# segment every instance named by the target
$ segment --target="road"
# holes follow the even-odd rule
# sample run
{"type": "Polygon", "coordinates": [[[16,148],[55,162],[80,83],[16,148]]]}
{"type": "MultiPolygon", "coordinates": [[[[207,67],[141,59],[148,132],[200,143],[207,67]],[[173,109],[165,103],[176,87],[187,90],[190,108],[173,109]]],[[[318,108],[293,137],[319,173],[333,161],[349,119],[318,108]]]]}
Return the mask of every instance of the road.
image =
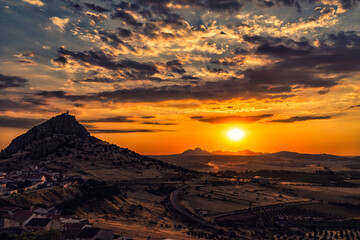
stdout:
{"type": "MultiPolygon", "coordinates": [[[[201,225],[206,227],[211,228],[215,230],[219,230],[221,229],[219,226],[209,223],[202,219],[196,216],[185,210],[184,209],[181,205],[178,200],[178,196],[179,192],[189,186],[185,185],[181,187],[172,192],[170,196],[170,201],[173,207],[184,216],[201,225]]],[[[238,234],[238,239],[251,239],[246,236],[241,235],[240,237],[238,234]]]]}
{"type": "Polygon", "coordinates": [[[205,221],[202,219],[190,213],[183,209],[183,208],[178,201],[178,193],[182,190],[188,186],[186,185],[177,189],[171,193],[170,198],[171,203],[175,209],[183,215],[192,220],[204,226],[211,228],[217,229],[217,226],[214,225],[205,221]]]}

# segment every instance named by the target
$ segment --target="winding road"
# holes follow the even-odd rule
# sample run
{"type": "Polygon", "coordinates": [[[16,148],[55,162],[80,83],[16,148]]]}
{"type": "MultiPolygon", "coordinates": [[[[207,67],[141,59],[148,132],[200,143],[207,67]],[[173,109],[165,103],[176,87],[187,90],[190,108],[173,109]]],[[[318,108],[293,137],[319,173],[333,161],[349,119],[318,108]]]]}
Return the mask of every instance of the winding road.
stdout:
{"type": "Polygon", "coordinates": [[[177,189],[171,193],[170,198],[171,203],[174,208],[183,215],[192,220],[202,225],[207,227],[216,229],[218,228],[217,226],[207,222],[200,218],[194,215],[183,209],[183,208],[178,201],[178,194],[179,192],[187,187],[187,185],[186,185],[177,189]]]}
{"type": "MultiPolygon", "coordinates": [[[[178,200],[178,196],[179,192],[189,186],[187,185],[185,185],[181,187],[172,192],[170,196],[170,201],[173,207],[179,212],[186,217],[199,224],[206,227],[211,228],[215,230],[219,230],[222,229],[218,226],[210,223],[196,216],[185,210],[184,209],[181,205],[178,200]]],[[[242,235],[237,235],[238,239],[251,239],[246,236],[242,235]]]]}

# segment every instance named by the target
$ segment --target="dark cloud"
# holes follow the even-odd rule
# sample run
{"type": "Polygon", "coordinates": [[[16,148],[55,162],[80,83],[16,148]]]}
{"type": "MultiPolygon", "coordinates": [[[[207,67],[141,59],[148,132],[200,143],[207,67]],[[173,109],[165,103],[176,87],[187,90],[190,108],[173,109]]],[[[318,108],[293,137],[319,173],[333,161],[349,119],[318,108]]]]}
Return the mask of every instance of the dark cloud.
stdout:
{"type": "Polygon", "coordinates": [[[360,2],[359,0],[340,0],[340,2],[342,6],[344,9],[348,9],[356,5],[360,2]]]}
{"type": "Polygon", "coordinates": [[[173,132],[173,130],[152,129],[128,129],[124,130],[118,129],[90,129],[88,130],[92,133],[105,134],[122,133],[150,133],[167,132],[173,132]]]}
{"type": "Polygon", "coordinates": [[[264,115],[248,116],[227,116],[215,117],[211,117],[195,116],[191,117],[192,119],[213,124],[234,124],[253,123],[263,119],[268,118],[273,116],[273,114],[262,114],[264,115]]]}
{"type": "Polygon", "coordinates": [[[303,71],[299,71],[301,67],[284,68],[284,64],[288,65],[288,63],[279,63],[272,67],[267,67],[256,69],[252,69],[246,70],[242,73],[245,75],[245,79],[248,79],[249,85],[252,88],[268,86],[266,92],[277,92],[276,89],[280,92],[290,92],[292,88],[291,86],[300,86],[304,88],[316,88],[325,87],[329,88],[339,84],[339,79],[335,78],[330,78],[320,77],[315,74],[311,69],[304,69],[303,71]]]}
{"type": "Polygon", "coordinates": [[[146,122],[142,122],[142,124],[149,125],[165,125],[163,126],[172,125],[176,125],[176,123],[163,123],[159,122],[145,121],[146,122]]]}
{"type": "Polygon", "coordinates": [[[186,73],[186,72],[182,67],[182,65],[179,60],[174,60],[166,62],[166,67],[171,71],[175,73],[182,74],[186,73]]]}
{"type": "Polygon", "coordinates": [[[155,116],[143,116],[140,118],[147,119],[152,119],[157,117],[155,116]]]}
{"type": "Polygon", "coordinates": [[[63,56],[59,56],[58,58],[54,59],[53,58],[53,62],[63,65],[67,63],[67,59],[63,56]]]}
{"type": "Polygon", "coordinates": [[[151,87],[147,88],[141,87],[130,89],[123,89],[84,95],[74,95],[61,91],[43,91],[36,94],[39,96],[50,97],[70,100],[71,101],[97,101],[128,102],[157,102],[171,100],[196,99],[199,100],[226,100],[234,98],[239,98],[244,99],[255,98],[259,99],[266,98],[287,98],[295,95],[281,94],[291,92],[291,87],[271,87],[266,85],[262,86],[251,83],[243,79],[231,78],[231,79],[205,83],[200,85],[175,85],[159,87],[151,87]],[[284,92],[280,90],[285,90],[284,92]]]}
{"type": "Polygon", "coordinates": [[[28,80],[20,77],[14,76],[4,75],[0,73],[0,90],[2,90],[8,88],[14,88],[12,87],[18,88],[27,86],[28,82],[28,80]]]}
{"type": "Polygon", "coordinates": [[[116,10],[115,12],[111,14],[111,18],[114,19],[119,19],[123,21],[129,25],[137,27],[141,27],[143,25],[142,23],[137,21],[133,16],[126,12],[121,10],[116,10]]]}
{"type": "Polygon", "coordinates": [[[209,66],[207,66],[207,70],[212,73],[229,73],[227,71],[221,68],[217,68],[209,66]]]}
{"type": "Polygon", "coordinates": [[[245,55],[249,53],[250,52],[246,50],[241,48],[236,48],[233,52],[233,54],[238,55],[245,55]]]}
{"type": "Polygon", "coordinates": [[[120,39],[120,34],[118,31],[114,32],[107,31],[103,30],[98,30],[97,33],[98,36],[100,36],[101,40],[106,43],[116,48],[120,47],[118,46],[120,45],[125,47],[134,52],[135,52],[135,49],[129,44],[120,39]]]}
{"type": "Polygon", "coordinates": [[[31,128],[42,123],[46,121],[46,119],[39,119],[23,118],[19,118],[2,115],[0,117],[0,127],[13,128],[31,128]]]}
{"type": "Polygon", "coordinates": [[[33,61],[29,60],[17,60],[19,61],[15,61],[22,64],[28,64],[32,65],[35,64],[33,61]]]}
{"type": "Polygon", "coordinates": [[[309,48],[305,50],[303,49],[296,49],[282,45],[282,44],[274,46],[272,46],[268,44],[263,44],[257,48],[257,53],[270,55],[278,57],[298,56],[305,55],[309,54],[312,49],[313,48],[309,48]]]}
{"type": "Polygon", "coordinates": [[[186,80],[201,80],[201,78],[195,76],[189,75],[184,75],[180,78],[186,80]]]}
{"type": "Polygon", "coordinates": [[[127,123],[134,122],[136,121],[131,119],[130,120],[131,116],[117,116],[115,117],[104,118],[96,119],[82,120],[79,122],[90,123],[96,123],[101,122],[106,123],[110,122],[117,123],[127,123]]]}
{"type": "Polygon", "coordinates": [[[296,116],[292,117],[284,119],[276,119],[269,122],[282,123],[292,123],[302,121],[317,120],[321,120],[330,119],[333,117],[331,116],[296,116]]]}
{"type": "Polygon", "coordinates": [[[156,66],[152,62],[146,63],[141,63],[131,60],[121,60],[117,61],[115,56],[102,50],[93,50],[81,52],[76,52],[67,50],[61,47],[58,51],[59,58],[58,58],[53,61],[61,62],[66,64],[67,63],[66,59],[62,59],[68,57],[78,62],[90,64],[94,66],[102,67],[111,70],[122,70],[123,77],[133,79],[151,76],[159,72],[156,66]],[[61,60],[58,59],[61,58],[61,60]]]}
{"type": "Polygon", "coordinates": [[[85,3],[84,5],[90,9],[96,12],[101,13],[109,12],[109,10],[98,5],[97,5],[90,3],[85,3]]]}
{"type": "Polygon", "coordinates": [[[80,5],[80,4],[72,2],[71,0],[63,0],[61,1],[65,2],[66,6],[73,11],[77,13],[81,11],[83,8],[84,7],[80,5]]]}
{"type": "Polygon", "coordinates": [[[29,112],[33,113],[38,112],[52,112],[50,113],[62,111],[63,110],[60,110],[56,107],[48,105],[46,99],[40,96],[41,97],[38,97],[29,95],[27,96],[22,97],[24,98],[10,100],[12,99],[0,99],[0,112],[9,112],[7,111],[16,112],[29,112]]]}
{"type": "Polygon", "coordinates": [[[259,5],[262,6],[266,7],[281,6],[296,7],[299,13],[300,11],[301,13],[301,6],[300,2],[311,2],[314,0],[305,0],[307,1],[301,0],[302,1],[294,0],[258,0],[259,5]]]}
{"type": "Polygon", "coordinates": [[[347,108],[349,109],[360,108],[360,104],[358,105],[353,105],[347,108]]]}
{"type": "Polygon", "coordinates": [[[122,28],[118,28],[118,34],[119,36],[127,38],[127,37],[131,37],[132,35],[132,31],[128,29],[122,28]]]}
{"type": "Polygon", "coordinates": [[[113,79],[105,77],[93,77],[95,78],[90,78],[76,79],[72,80],[73,82],[80,83],[113,83],[121,81],[123,79],[113,79]]]}

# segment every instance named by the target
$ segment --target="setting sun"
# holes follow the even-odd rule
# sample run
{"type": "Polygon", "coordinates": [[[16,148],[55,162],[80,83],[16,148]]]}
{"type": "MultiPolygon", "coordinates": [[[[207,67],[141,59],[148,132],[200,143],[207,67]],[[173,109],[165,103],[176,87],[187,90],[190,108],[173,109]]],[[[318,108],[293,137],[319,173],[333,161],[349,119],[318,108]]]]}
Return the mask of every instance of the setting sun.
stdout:
{"type": "Polygon", "coordinates": [[[230,129],[227,133],[228,137],[233,141],[237,141],[241,140],[244,136],[244,131],[238,128],[234,128],[230,129]]]}

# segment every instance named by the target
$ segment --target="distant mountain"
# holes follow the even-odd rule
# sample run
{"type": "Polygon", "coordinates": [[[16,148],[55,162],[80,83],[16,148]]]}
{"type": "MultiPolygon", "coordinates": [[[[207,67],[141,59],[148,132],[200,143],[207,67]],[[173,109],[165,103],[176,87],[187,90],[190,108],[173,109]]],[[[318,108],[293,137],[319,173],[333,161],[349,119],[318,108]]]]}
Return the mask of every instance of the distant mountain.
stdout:
{"type": "Polygon", "coordinates": [[[161,177],[167,174],[174,176],[178,174],[183,175],[192,171],[138,154],[128,149],[119,147],[113,144],[108,143],[90,135],[86,128],[78,122],[74,116],[65,113],[52,118],[39,125],[34,127],[27,132],[15,138],[0,154],[0,170],[5,171],[24,168],[30,164],[34,164],[45,167],[57,169],[69,174],[76,175],[83,175],[89,178],[98,178],[104,180],[141,178],[152,178],[161,177]]]}
{"type": "Polygon", "coordinates": [[[347,157],[334,155],[328,154],[311,154],[292,152],[286,151],[282,151],[280,152],[279,152],[268,154],[265,155],[267,156],[279,158],[283,158],[301,160],[320,160],[318,161],[325,160],[332,160],[334,161],[339,160],[343,160],[350,159],[347,157]]]}
{"type": "Polygon", "coordinates": [[[266,153],[258,152],[254,152],[247,149],[245,150],[235,152],[227,151],[223,151],[219,150],[211,152],[207,151],[198,147],[196,148],[187,150],[180,154],[176,154],[176,155],[193,156],[202,156],[221,155],[225,155],[244,156],[256,156],[265,154],[266,153]]]}
{"type": "Polygon", "coordinates": [[[227,151],[223,151],[219,150],[211,152],[212,154],[217,155],[227,155],[244,156],[256,156],[265,154],[266,153],[258,152],[254,152],[247,149],[245,150],[235,152],[227,151]]]}
{"type": "Polygon", "coordinates": [[[194,149],[191,149],[187,150],[180,154],[182,155],[193,156],[208,155],[212,155],[211,153],[198,147],[194,149]]]}

